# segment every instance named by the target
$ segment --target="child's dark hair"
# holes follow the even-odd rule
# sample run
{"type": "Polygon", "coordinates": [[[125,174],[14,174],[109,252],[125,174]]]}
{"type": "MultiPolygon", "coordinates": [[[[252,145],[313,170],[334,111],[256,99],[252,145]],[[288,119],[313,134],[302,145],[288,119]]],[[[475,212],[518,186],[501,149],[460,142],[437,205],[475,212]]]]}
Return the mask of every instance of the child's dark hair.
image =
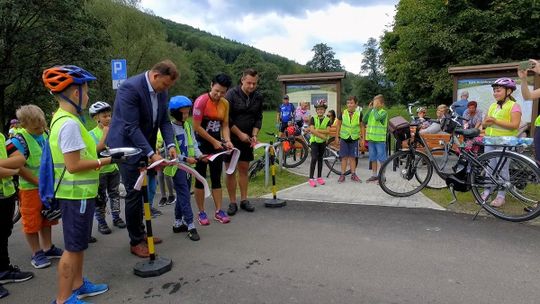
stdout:
{"type": "Polygon", "coordinates": [[[224,73],[221,73],[217,75],[212,79],[212,85],[217,84],[218,84],[229,89],[232,84],[232,80],[231,79],[228,75],[224,73]]]}
{"type": "Polygon", "coordinates": [[[356,96],[350,96],[347,98],[347,102],[348,100],[352,100],[357,104],[358,104],[358,100],[356,96]]]}

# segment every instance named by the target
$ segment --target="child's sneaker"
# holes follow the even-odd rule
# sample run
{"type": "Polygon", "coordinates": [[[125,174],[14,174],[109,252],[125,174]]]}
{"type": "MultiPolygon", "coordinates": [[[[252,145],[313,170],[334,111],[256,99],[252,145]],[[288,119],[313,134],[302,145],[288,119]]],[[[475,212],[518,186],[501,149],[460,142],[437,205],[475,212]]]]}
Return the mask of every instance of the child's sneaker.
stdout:
{"type": "Polygon", "coordinates": [[[319,185],[323,185],[325,184],[325,180],[321,177],[319,177],[318,179],[317,177],[317,182],[319,185]]]}
{"type": "Polygon", "coordinates": [[[167,205],[171,205],[176,203],[176,197],[174,196],[169,196],[166,203],[167,205]]]}
{"type": "Polygon", "coordinates": [[[202,212],[199,212],[198,219],[199,224],[203,226],[209,225],[210,223],[207,217],[207,215],[204,211],[200,211],[202,212]]]}
{"type": "Polygon", "coordinates": [[[63,253],[63,249],[57,247],[53,244],[50,249],[44,252],[45,256],[50,259],[55,258],[61,258],[61,257],[63,253]]]}
{"type": "Polygon", "coordinates": [[[361,180],[354,172],[351,176],[351,180],[355,182],[360,182],[361,184],[361,180]]]}
{"type": "Polygon", "coordinates": [[[108,225],[105,221],[98,223],[98,231],[102,234],[111,234],[112,232],[108,225]]]}
{"type": "Polygon", "coordinates": [[[367,182],[378,182],[378,177],[376,176],[372,176],[365,181],[367,182]]]}
{"type": "Polygon", "coordinates": [[[190,240],[195,241],[199,241],[200,239],[200,237],[196,229],[197,228],[193,228],[193,229],[188,230],[188,234],[187,234],[190,240]]]}
{"type": "MultiPolygon", "coordinates": [[[[88,302],[86,302],[79,299],[78,298],[76,293],[72,293],[72,294],[69,298],[64,301],[64,304],[91,304],[88,302]]],[[[53,300],[51,304],[57,304],[56,300],[53,300]]]]}
{"type": "Polygon", "coordinates": [[[316,187],[316,183],[315,179],[309,179],[309,180],[308,182],[311,187],[316,187]]]}
{"type": "Polygon", "coordinates": [[[86,278],[83,278],[83,284],[77,289],[72,292],[76,294],[78,299],[81,299],[86,297],[95,296],[104,293],[109,290],[108,289],[108,285],[106,284],[95,284],[91,282],[86,278]]]}
{"type": "Polygon", "coordinates": [[[28,280],[32,278],[34,274],[31,272],[24,272],[20,270],[17,266],[9,265],[8,270],[1,272],[0,273],[0,284],[3,284],[17,282],[23,282],[28,280]]]}
{"type": "Polygon", "coordinates": [[[45,268],[50,266],[51,264],[50,260],[46,257],[43,251],[44,250],[39,250],[32,256],[31,261],[32,267],[33,265],[36,269],[40,269],[45,268]]]}
{"type": "Polygon", "coordinates": [[[485,202],[488,198],[490,194],[488,191],[484,191],[481,196],[482,201],[485,202]]]}
{"type": "Polygon", "coordinates": [[[182,220],[176,219],[173,225],[173,231],[174,233],[187,232],[188,230],[188,229],[187,225],[182,222],[182,220]]]}
{"type": "Polygon", "coordinates": [[[345,180],[345,176],[344,175],[340,175],[340,177],[338,179],[338,183],[343,183],[345,180]]]}
{"type": "Polygon", "coordinates": [[[150,207],[151,214],[152,218],[156,218],[155,217],[163,215],[163,213],[159,210],[153,207],[150,207]]]}
{"type": "Polygon", "coordinates": [[[491,206],[496,207],[500,207],[505,204],[505,198],[501,196],[497,196],[490,204],[491,206]]]}
{"type": "Polygon", "coordinates": [[[214,219],[219,222],[225,224],[230,222],[230,220],[226,213],[222,210],[218,210],[214,215],[214,219]]]}
{"type": "Polygon", "coordinates": [[[119,218],[114,218],[113,221],[113,225],[117,227],[122,229],[127,227],[125,226],[127,226],[125,222],[122,218],[118,217],[119,218]]]}
{"type": "Polygon", "coordinates": [[[160,207],[164,207],[163,206],[167,205],[168,200],[167,199],[166,197],[162,197],[158,203],[159,208],[160,207]]]}

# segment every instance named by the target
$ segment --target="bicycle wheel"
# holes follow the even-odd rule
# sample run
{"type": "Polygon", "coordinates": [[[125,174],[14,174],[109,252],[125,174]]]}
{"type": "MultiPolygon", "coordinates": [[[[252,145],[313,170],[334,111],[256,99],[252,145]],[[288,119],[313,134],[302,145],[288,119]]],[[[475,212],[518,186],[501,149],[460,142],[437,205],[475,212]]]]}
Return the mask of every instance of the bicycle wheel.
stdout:
{"type": "Polygon", "coordinates": [[[443,189],[448,188],[445,179],[445,175],[455,173],[453,168],[457,163],[459,157],[455,151],[450,149],[446,154],[444,148],[435,148],[430,150],[434,160],[433,166],[436,166],[439,170],[442,176],[434,172],[429,182],[426,186],[427,188],[436,189],[443,189]]]}
{"type": "Polygon", "coordinates": [[[282,166],[288,168],[292,168],[296,167],[300,165],[308,158],[309,148],[305,141],[299,138],[295,138],[293,142],[289,142],[289,147],[288,151],[284,151],[282,143],[283,155],[283,161],[282,166]]]}
{"type": "MultiPolygon", "coordinates": [[[[339,151],[338,146],[334,145],[335,137],[330,137],[327,141],[327,145],[323,156],[324,164],[328,167],[330,171],[338,175],[341,175],[341,158],[339,155],[339,151]]],[[[343,175],[348,175],[352,172],[348,168],[343,175]]],[[[356,165],[358,162],[358,158],[356,158],[356,165]]]]}
{"type": "Polygon", "coordinates": [[[533,160],[516,153],[497,151],[493,151],[482,155],[477,159],[481,166],[477,165],[473,166],[469,176],[473,194],[475,198],[486,211],[498,218],[514,222],[526,221],[537,217],[540,213],[540,169],[535,165],[533,160]],[[492,200],[497,196],[499,191],[504,191],[506,195],[504,203],[498,207],[491,205],[492,200]],[[506,174],[504,170],[499,170],[506,164],[509,166],[506,174]],[[500,157],[504,158],[499,162],[500,157]]]}
{"type": "Polygon", "coordinates": [[[250,165],[248,169],[248,176],[250,180],[255,178],[258,172],[264,169],[264,161],[263,159],[259,159],[254,161],[250,164],[250,165]]]}
{"type": "Polygon", "coordinates": [[[390,195],[398,197],[403,197],[410,196],[418,192],[426,186],[429,182],[433,173],[433,167],[428,157],[424,154],[417,151],[398,151],[388,158],[381,166],[379,176],[379,184],[383,191],[390,195]]]}

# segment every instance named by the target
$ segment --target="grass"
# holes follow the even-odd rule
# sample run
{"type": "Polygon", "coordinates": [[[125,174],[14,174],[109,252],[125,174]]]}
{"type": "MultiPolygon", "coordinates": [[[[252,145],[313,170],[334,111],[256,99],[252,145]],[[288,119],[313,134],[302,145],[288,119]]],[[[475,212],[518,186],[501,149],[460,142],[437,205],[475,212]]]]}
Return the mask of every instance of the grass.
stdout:
{"type": "Polygon", "coordinates": [[[430,189],[424,188],[421,192],[433,201],[443,207],[451,211],[463,213],[473,214],[477,212],[480,207],[476,202],[472,192],[456,192],[456,194],[458,201],[451,205],[449,204],[453,199],[449,189],[430,189]]]}

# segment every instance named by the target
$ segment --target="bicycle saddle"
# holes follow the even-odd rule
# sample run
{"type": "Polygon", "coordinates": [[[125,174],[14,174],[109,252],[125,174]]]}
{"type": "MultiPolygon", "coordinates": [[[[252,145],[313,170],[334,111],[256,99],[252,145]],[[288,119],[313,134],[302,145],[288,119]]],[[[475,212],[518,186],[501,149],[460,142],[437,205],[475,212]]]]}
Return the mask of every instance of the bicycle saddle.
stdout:
{"type": "Polygon", "coordinates": [[[466,138],[472,138],[476,137],[480,135],[480,130],[476,128],[472,128],[474,129],[457,129],[455,130],[455,134],[462,135],[466,138]]]}

